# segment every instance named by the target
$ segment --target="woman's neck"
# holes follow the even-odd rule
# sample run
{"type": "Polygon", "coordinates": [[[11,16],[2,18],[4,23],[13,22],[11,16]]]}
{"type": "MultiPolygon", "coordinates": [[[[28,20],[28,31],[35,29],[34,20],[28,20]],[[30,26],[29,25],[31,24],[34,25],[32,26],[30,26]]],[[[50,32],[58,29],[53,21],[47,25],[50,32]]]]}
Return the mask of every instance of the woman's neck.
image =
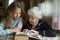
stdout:
{"type": "Polygon", "coordinates": [[[35,23],[33,24],[35,25],[32,25],[33,30],[37,25],[39,21],[39,19],[37,19],[35,23]]]}

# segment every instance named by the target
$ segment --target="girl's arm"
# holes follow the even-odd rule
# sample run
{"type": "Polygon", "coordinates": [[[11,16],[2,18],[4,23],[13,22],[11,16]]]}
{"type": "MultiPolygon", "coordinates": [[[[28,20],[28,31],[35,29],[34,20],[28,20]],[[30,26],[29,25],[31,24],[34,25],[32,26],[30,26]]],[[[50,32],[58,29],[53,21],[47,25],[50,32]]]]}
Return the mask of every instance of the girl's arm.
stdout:
{"type": "Polygon", "coordinates": [[[5,23],[2,21],[0,24],[0,35],[5,35],[14,33],[12,31],[12,29],[5,29],[4,31],[5,23]]]}
{"type": "Polygon", "coordinates": [[[23,24],[22,19],[19,20],[21,21],[18,21],[17,27],[20,28],[21,31],[23,24]]]}

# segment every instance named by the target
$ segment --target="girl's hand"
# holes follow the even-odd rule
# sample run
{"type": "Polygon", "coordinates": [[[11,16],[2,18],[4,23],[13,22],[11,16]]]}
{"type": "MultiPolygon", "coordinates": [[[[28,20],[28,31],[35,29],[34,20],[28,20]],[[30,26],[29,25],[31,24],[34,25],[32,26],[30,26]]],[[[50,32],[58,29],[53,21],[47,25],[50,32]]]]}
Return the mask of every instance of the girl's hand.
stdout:
{"type": "Polygon", "coordinates": [[[12,32],[20,32],[20,28],[16,27],[13,29],[12,28],[12,32]]]}

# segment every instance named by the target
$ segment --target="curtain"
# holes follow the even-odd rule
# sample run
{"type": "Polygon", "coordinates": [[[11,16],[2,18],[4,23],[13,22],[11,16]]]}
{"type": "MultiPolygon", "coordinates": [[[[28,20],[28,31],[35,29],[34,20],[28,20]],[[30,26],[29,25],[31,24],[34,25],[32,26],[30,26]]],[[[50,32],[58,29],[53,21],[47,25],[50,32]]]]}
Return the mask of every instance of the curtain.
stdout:
{"type": "Polygon", "coordinates": [[[60,0],[54,0],[53,10],[53,14],[52,23],[52,28],[56,30],[60,30],[60,0]]]}

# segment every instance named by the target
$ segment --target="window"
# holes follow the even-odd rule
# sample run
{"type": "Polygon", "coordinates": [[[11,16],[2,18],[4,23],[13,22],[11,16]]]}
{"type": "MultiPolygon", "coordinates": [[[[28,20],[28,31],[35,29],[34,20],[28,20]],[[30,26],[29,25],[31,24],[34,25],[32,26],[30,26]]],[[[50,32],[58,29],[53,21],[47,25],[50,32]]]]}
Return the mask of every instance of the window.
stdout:
{"type": "Polygon", "coordinates": [[[8,4],[9,2],[8,6],[9,5],[15,0],[9,0],[8,4]]]}

